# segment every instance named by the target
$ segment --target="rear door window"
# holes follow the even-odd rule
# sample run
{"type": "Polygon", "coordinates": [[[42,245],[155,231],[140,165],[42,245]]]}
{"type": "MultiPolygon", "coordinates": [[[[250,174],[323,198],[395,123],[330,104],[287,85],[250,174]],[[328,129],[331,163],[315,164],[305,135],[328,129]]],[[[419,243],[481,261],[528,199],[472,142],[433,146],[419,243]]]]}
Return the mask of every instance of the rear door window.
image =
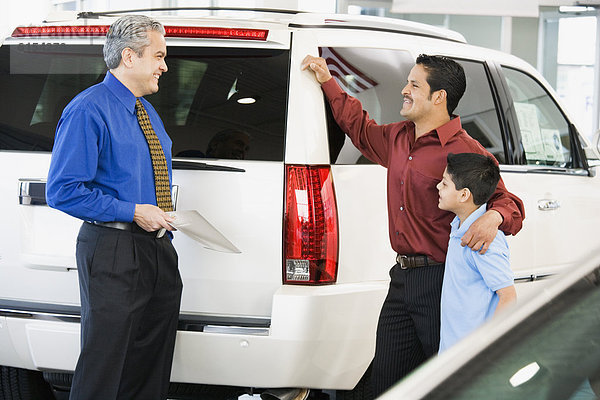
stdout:
{"type": "MultiPolygon", "coordinates": [[[[146,97],[158,111],[173,142],[172,154],[176,157],[213,158],[282,161],[285,129],[289,59],[289,50],[183,47],[169,46],[167,61],[169,71],[162,76],[158,93],[146,97]]],[[[0,108],[0,150],[51,151],[57,122],[66,104],[82,90],[103,80],[106,70],[102,55],[102,46],[61,45],[14,45],[0,47],[0,92],[11,101],[0,108]]]]}
{"type": "Polygon", "coordinates": [[[498,109],[493,95],[485,65],[480,62],[461,60],[455,60],[463,66],[467,81],[467,88],[454,113],[460,116],[462,125],[468,134],[480,142],[497,160],[501,164],[506,164],[506,157],[503,136],[500,126],[498,109]]]}
{"type": "MultiPolygon", "coordinates": [[[[402,89],[405,85],[408,74],[414,64],[414,60],[409,52],[400,50],[365,48],[346,48],[320,47],[320,54],[326,61],[334,79],[339,83],[341,88],[361,101],[363,108],[369,112],[369,116],[379,124],[385,124],[395,122],[402,119],[399,113],[402,102],[402,89]]],[[[340,164],[369,164],[373,162],[363,156],[339,127],[335,121],[327,103],[327,111],[328,131],[331,163],[340,164]]]]}
{"type": "MultiPolygon", "coordinates": [[[[400,50],[361,48],[338,48],[322,47],[319,52],[326,60],[332,74],[343,89],[361,101],[363,108],[369,112],[369,116],[381,125],[403,120],[399,112],[402,105],[402,91],[409,73],[416,62],[409,52],[400,50]]],[[[496,105],[485,65],[479,61],[455,60],[463,66],[467,79],[467,89],[454,113],[460,116],[463,127],[469,134],[477,140],[503,164],[506,160],[504,142],[496,105]]],[[[353,145],[336,124],[328,109],[328,125],[331,162],[339,164],[371,163],[353,145]]]]}

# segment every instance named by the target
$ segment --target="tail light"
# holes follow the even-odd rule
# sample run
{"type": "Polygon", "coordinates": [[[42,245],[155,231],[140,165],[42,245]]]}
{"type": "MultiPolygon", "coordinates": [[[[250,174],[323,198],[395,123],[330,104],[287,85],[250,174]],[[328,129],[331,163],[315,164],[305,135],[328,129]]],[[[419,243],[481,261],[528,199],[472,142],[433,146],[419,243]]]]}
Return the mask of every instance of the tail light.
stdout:
{"type": "Polygon", "coordinates": [[[338,226],[337,209],[330,166],[286,165],[286,194],[284,236],[284,261],[283,282],[289,284],[328,284],[335,283],[337,277],[338,241],[338,226]]]}

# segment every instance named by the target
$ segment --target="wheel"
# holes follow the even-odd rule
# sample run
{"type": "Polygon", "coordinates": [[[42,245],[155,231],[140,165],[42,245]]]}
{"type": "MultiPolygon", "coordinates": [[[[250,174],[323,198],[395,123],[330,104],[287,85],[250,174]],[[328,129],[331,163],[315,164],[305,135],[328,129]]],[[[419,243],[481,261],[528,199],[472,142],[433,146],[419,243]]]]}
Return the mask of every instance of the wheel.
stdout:
{"type": "Polygon", "coordinates": [[[350,390],[340,390],[336,391],[336,400],[372,400],[373,398],[371,382],[371,367],[369,367],[364,374],[357,384],[354,389],[350,390]]]}
{"type": "Polygon", "coordinates": [[[51,388],[44,379],[42,372],[10,367],[0,366],[0,400],[54,400],[55,398],[52,393],[51,388]]]}

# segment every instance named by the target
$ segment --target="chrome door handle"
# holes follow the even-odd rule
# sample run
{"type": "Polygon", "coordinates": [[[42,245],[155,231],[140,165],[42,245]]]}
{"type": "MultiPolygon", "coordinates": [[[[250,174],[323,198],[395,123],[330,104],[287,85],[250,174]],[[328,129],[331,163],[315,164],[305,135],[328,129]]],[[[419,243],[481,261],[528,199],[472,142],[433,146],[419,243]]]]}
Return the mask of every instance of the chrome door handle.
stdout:
{"type": "Polygon", "coordinates": [[[173,210],[175,211],[177,210],[177,206],[178,194],[179,186],[173,183],[171,193],[173,205],[173,210]]]}
{"type": "Polygon", "coordinates": [[[543,200],[538,200],[538,210],[543,211],[549,211],[556,210],[561,207],[560,206],[560,202],[558,200],[550,199],[541,199],[543,200]]]}
{"type": "Polygon", "coordinates": [[[46,190],[46,181],[42,179],[21,178],[19,181],[19,204],[24,205],[46,205],[45,188],[46,190]]]}

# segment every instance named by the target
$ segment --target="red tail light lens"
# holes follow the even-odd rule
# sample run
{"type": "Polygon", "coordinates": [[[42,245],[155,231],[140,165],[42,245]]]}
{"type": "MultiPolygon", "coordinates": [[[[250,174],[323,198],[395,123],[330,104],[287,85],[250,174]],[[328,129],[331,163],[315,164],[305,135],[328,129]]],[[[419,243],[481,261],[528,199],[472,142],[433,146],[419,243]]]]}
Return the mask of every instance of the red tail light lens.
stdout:
{"type": "MultiPolygon", "coordinates": [[[[267,41],[268,31],[263,29],[245,29],[210,27],[165,26],[165,37],[200,38],[233,39],[267,41]]],[[[12,37],[38,37],[93,36],[106,36],[109,26],[107,25],[91,25],[89,26],[60,26],[26,27],[17,27],[13,32],[12,37]]]]}
{"type": "Polygon", "coordinates": [[[268,34],[268,30],[256,29],[240,29],[230,28],[208,27],[194,27],[172,26],[166,26],[165,29],[166,32],[165,37],[177,37],[200,38],[211,38],[234,39],[253,40],[266,41],[268,34]]]}
{"type": "Polygon", "coordinates": [[[88,26],[50,26],[34,27],[36,26],[28,27],[17,27],[13,32],[12,37],[36,37],[41,36],[45,37],[52,36],[106,36],[109,26],[103,25],[90,25],[88,26]]]}
{"type": "Polygon", "coordinates": [[[338,241],[338,226],[337,209],[330,166],[287,165],[286,170],[286,200],[284,238],[284,283],[309,284],[328,284],[335,283],[337,277],[338,241]]]}

